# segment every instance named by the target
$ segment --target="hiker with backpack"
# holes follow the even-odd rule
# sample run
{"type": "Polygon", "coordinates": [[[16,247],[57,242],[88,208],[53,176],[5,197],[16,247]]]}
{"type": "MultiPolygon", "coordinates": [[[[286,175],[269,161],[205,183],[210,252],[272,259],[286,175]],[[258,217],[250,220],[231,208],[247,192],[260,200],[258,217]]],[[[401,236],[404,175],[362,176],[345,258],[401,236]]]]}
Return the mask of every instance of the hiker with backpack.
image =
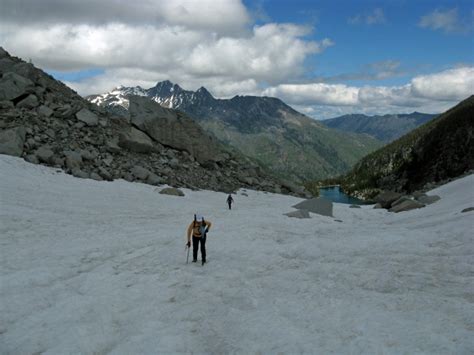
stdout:
{"type": "Polygon", "coordinates": [[[191,237],[192,235],[193,254],[193,258],[192,262],[197,262],[197,256],[200,243],[201,251],[201,255],[202,265],[204,265],[206,261],[206,251],[205,246],[207,234],[212,225],[211,221],[206,221],[202,215],[196,214],[194,216],[194,220],[189,226],[187,230],[187,243],[186,245],[189,249],[191,246],[191,237]]]}
{"type": "Polygon", "coordinates": [[[232,194],[229,194],[227,199],[228,207],[229,205],[229,210],[231,210],[231,206],[234,201],[231,195],[232,194]]]}

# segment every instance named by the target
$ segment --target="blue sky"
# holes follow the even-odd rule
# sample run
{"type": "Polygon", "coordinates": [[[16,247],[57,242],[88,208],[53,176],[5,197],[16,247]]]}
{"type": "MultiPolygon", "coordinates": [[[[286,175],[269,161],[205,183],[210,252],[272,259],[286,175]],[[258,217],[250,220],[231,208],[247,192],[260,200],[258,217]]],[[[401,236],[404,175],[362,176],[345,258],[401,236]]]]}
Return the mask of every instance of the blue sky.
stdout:
{"type": "Polygon", "coordinates": [[[107,92],[120,85],[150,87],[163,80],[171,80],[189,91],[204,86],[216,97],[227,98],[236,95],[259,95],[276,96],[297,109],[317,119],[322,119],[348,113],[380,114],[419,111],[435,113],[445,110],[474,92],[474,6],[472,1],[402,0],[371,1],[247,0],[142,0],[138,3],[119,0],[41,0],[0,0],[0,43],[12,54],[28,59],[83,95],[107,92]]]}
{"type": "MultiPolygon", "coordinates": [[[[407,1],[403,0],[391,1],[348,0],[318,1],[305,0],[283,1],[264,0],[255,2],[247,0],[245,4],[257,14],[261,12],[262,22],[268,21],[297,23],[314,27],[313,33],[307,37],[311,38],[329,37],[335,44],[323,53],[308,59],[308,78],[337,76],[342,74],[370,72],[372,64],[392,61],[400,63],[398,69],[399,75],[378,82],[383,85],[393,85],[405,83],[409,77],[418,74],[424,74],[444,70],[459,64],[474,64],[474,42],[472,30],[473,12],[474,8],[473,1],[437,1],[429,0],[407,1]],[[438,9],[445,12],[457,8],[459,29],[447,30],[442,28],[437,30],[420,26],[420,18],[438,9]],[[374,17],[371,24],[367,22],[368,17],[373,16],[376,10],[384,16],[378,20],[374,17]]],[[[338,80],[343,82],[361,85],[374,83],[367,80],[338,80]]]]}

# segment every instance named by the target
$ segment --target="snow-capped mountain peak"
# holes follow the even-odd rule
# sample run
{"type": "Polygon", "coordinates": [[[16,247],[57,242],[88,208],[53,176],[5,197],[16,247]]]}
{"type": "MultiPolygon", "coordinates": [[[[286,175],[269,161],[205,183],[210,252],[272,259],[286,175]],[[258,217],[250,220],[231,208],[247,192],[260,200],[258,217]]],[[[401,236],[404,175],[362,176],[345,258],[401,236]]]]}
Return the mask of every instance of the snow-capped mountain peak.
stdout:
{"type": "Polygon", "coordinates": [[[165,81],[159,82],[153,87],[148,89],[144,89],[139,86],[131,87],[119,86],[107,93],[87,97],[88,100],[98,105],[102,106],[113,107],[120,106],[127,110],[129,103],[127,97],[129,95],[147,96],[152,100],[164,107],[178,109],[187,104],[191,104],[211,100],[216,100],[206,88],[201,87],[196,91],[185,90],[178,85],[168,80],[165,81]]]}

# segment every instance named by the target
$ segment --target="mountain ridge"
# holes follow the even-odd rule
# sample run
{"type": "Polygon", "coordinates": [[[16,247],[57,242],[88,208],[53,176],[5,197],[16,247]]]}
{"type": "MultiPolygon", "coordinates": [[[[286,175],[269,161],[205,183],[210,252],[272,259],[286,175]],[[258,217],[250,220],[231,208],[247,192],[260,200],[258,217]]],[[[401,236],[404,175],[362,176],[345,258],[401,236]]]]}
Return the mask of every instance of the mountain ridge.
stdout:
{"type": "Polygon", "coordinates": [[[400,138],[363,158],[349,173],[341,177],[340,181],[345,191],[353,195],[364,198],[371,198],[379,192],[385,190],[404,192],[411,192],[433,186],[447,180],[458,177],[474,168],[474,94],[447,111],[400,138]]]}
{"type": "Polygon", "coordinates": [[[353,114],[345,115],[321,121],[321,123],[329,127],[348,132],[365,133],[370,135],[384,142],[388,143],[395,140],[403,135],[438,116],[438,114],[429,114],[416,112],[405,114],[396,114],[374,115],[370,116],[363,114],[353,114]]]}
{"type": "MultiPolygon", "coordinates": [[[[169,81],[163,81],[149,89],[142,89],[141,94],[165,107],[172,107],[188,114],[199,122],[204,129],[212,133],[219,139],[255,159],[279,176],[299,182],[338,175],[349,170],[361,157],[381,146],[380,142],[374,138],[364,134],[347,133],[333,130],[295,110],[279,99],[274,97],[244,96],[237,95],[229,99],[217,99],[203,87],[195,91],[185,90],[169,81]]],[[[111,110],[123,110],[127,105],[122,103],[126,98],[127,93],[123,90],[119,92],[112,92],[86,97],[92,102],[111,110]]]]}

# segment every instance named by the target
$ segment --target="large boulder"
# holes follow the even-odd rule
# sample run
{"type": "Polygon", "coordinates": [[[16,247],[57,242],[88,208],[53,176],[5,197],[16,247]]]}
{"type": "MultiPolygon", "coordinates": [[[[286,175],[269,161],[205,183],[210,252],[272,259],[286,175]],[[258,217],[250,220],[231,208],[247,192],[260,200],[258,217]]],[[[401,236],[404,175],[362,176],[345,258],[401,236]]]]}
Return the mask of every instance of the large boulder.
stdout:
{"type": "Polygon", "coordinates": [[[201,163],[208,161],[219,161],[221,158],[221,151],[218,143],[216,139],[206,133],[198,124],[188,117],[178,113],[173,110],[164,108],[157,103],[144,97],[134,96],[129,97],[129,110],[132,124],[152,138],[163,145],[168,146],[181,151],[186,151],[192,155],[201,163]]]}
{"type": "Polygon", "coordinates": [[[436,202],[441,199],[441,197],[437,195],[424,195],[426,196],[421,196],[417,198],[417,202],[418,201],[426,205],[431,204],[435,202],[436,202]]]}
{"type": "Polygon", "coordinates": [[[23,149],[26,135],[26,131],[24,127],[20,125],[20,127],[13,128],[0,131],[0,154],[5,154],[15,156],[21,156],[23,153],[23,149]]]}
{"type": "Polygon", "coordinates": [[[55,156],[53,151],[47,146],[42,146],[35,151],[35,154],[39,161],[48,164],[54,164],[54,158],[55,156]]]}
{"type": "Polygon", "coordinates": [[[28,79],[13,72],[6,72],[0,79],[0,101],[5,100],[13,100],[27,93],[28,89],[33,89],[34,85],[32,81],[28,79]]]}
{"type": "Polygon", "coordinates": [[[28,96],[17,103],[16,106],[18,108],[32,109],[37,107],[39,104],[39,102],[36,96],[32,94],[29,94],[28,96]]]}
{"type": "Polygon", "coordinates": [[[83,122],[88,126],[95,126],[97,125],[99,121],[98,116],[86,108],[82,108],[81,110],[76,113],[76,117],[79,121],[83,122]]]}
{"type": "Polygon", "coordinates": [[[142,180],[146,180],[149,176],[151,174],[150,171],[142,167],[138,166],[134,166],[131,170],[132,175],[138,179],[142,180]]]}
{"type": "Polygon", "coordinates": [[[402,195],[403,194],[391,191],[384,191],[375,197],[375,202],[380,204],[382,208],[390,208],[392,203],[399,199],[402,195]]]}
{"type": "Polygon", "coordinates": [[[308,210],[302,209],[300,209],[295,211],[283,214],[289,217],[303,219],[307,218],[311,218],[308,210]]]}
{"type": "Polygon", "coordinates": [[[175,188],[164,188],[158,193],[163,194],[175,196],[185,196],[183,192],[179,189],[175,188]]]}
{"type": "Polygon", "coordinates": [[[122,132],[119,137],[118,145],[123,148],[127,149],[130,151],[140,153],[146,153],[150,152],[154,150],[153,142],[149,136],[143,132],[133,127],[132,127],[130,131],[126,132],[122,132]]]}
{"type": "Polygon", "coordinates": [[[76,168],[80,168],[83,162],[81,153],[80,152],[72,151],[64,151],[64,152],[66,167],[71,170],[76,168]]]}
{"type": "Polygon", "coordinates": [[[389,209],[390,212],[396,212],[396,213],[420,208],[425,207],[425,205],[415,200],[406,200],[402,202],[389,209]]]}
{"type": "Polygon", "coordinates": [[[294,208],[307,210],[310,212],[318,214],[325,216],[333,217],[333,203],[328,199],[321,197],[317,197],[319,198],[314,198],[303,201],[293,206],[294,208]]]}
{"type": "Polygon", "coordinates": [[[405,201],[412,200],[414,199],[408,196],[403,196],[401,197],[395,201],[393,202],[392,203],[390,207],[394,207],[399,204],[405,201]]]}

